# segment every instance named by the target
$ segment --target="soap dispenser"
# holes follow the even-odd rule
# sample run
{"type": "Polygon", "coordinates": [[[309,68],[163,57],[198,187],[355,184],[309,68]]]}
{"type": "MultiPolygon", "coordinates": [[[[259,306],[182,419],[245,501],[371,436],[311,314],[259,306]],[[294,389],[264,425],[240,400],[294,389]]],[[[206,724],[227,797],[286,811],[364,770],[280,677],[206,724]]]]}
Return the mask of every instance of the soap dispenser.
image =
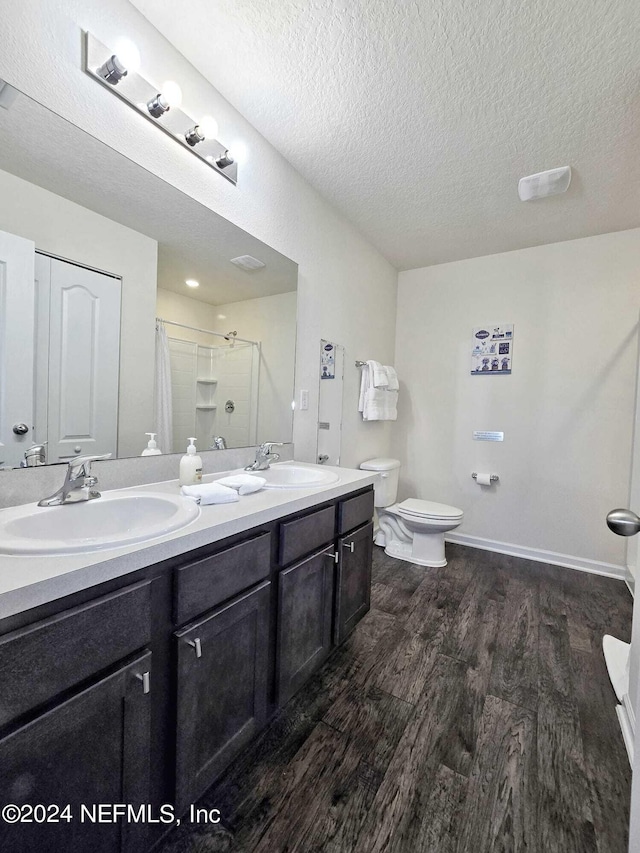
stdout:
{"type": "Polygon", "coordinates": [[[190,436],[186,454],[181,458],[179,474],[179,484],[182,486],[198,484],[202,481],[202,461],[200,456],[196,454],[195,437],[190,436]]]}
{"type": "Polygon", "coordinates": [[[141,456],[161,455],[162,451],[158,448],[155,439],[157,433],[145,433],[145,435],[149,436],[149,441],[147,447],[143,451],[141,456]]]}

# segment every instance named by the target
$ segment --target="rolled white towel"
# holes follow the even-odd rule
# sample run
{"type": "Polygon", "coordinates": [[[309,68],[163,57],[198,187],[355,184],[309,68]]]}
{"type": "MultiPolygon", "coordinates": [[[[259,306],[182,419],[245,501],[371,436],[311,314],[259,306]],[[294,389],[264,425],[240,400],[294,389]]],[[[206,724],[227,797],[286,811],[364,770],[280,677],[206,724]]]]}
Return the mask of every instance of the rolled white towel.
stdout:
{"type": "Polygon", "coordinates": [[[233,489],[215,482],[205,484],[189,486],[182,486],[181,490],[181,494],[186,497],[201,505],[220,504],[235,502],[239,500],[238,492],[233,489]]]}
{"type": "Polygon", "coordinates": [[[368,360],[369,369],[370,369],[372,380],[372,385],[377,388],[386,388],[388,385],[388,377],[385,369],[382,364],[374,360],[368,360]]]}
{"type": "Polygon", "coordinates": [[[389,365],[385,365],[384,368],[387,374],[388,382],[387,390],[392,391],[397,391],[399,388],[399,383],[397,373],[394,367],[389,365]]]}
{"type": "Polygon", "coordinates": [[[258,491],[262,489],[266,482],[266,478],[248,474],[238,474],[225,477],[215,481],[216,483],[235,490],[241,495],[247,495],[258,491]]]}
{"type": "Polygon", "coordinates": [[[370,373],[368,364],[365,364],[361,370],[361,380],[359,401],[358,412],[364,412],[366,396],[370,386],[370,373]]]}

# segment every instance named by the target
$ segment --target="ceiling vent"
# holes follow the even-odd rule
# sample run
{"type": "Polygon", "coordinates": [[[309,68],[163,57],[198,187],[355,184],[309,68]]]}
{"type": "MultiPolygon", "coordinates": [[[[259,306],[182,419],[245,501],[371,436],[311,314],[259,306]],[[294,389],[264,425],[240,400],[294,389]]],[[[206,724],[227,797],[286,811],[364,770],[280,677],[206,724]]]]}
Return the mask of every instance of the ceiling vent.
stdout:
{"type": "Polygon", "coordinates": [[[524,177],[519,180],[518,187],[518,193],[521,201],[526,201],[538,199],[557,194],[563,193],[568,189],[571,179],[571,166],[565,166],[524,177]]]}
{"type": "Polygon", "coordinates": [[[252,272],[265,267],[267,265],[259,260],[249,255],[244,255],[231,259],[231,263],[248,272],[252,272]]]}

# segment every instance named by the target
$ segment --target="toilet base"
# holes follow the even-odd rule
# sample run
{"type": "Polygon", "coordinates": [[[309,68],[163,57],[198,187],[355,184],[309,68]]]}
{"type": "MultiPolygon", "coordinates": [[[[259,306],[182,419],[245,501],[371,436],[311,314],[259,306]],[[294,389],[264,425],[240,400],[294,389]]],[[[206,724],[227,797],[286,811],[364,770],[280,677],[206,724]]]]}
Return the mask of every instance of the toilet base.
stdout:
{"type": "Polygon", "coordinates": [[[385,554],[421,566],[437,568],[442,568],[446,566],[445,546],[443,533],[432,533],[428,534],[414,533],[412,542],[402,542],[395,538],[385,544],[385,554]]]}

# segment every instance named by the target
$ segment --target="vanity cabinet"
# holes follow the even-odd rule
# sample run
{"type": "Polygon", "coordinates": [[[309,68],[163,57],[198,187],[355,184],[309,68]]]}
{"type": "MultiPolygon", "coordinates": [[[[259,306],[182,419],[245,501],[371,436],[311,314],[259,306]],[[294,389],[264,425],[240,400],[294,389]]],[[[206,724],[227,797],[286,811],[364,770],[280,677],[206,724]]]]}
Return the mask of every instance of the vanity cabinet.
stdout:
{"type": "Polygon", "coordinates": [[[371,574],[373,538],[373,524],[368,522],[346,536],[340,537],[338,541],[337,584],[334,630],[334,641],[337,646],[343,642],[370,608],[371,574]]]}
{"type": "Polygon", "coordinates": [[[279,579],[277,625],[277,697],[279,706],[285,704],[320,666],[331,651],[334,578],[334,561],[335,549],[333,545],[280,572],[279,579]]]}
{"type": "Polygon", "coordinates": [[[72,805],[72,822],[0,825],[0,850],[71,850],[112,853],[146,853],[170,827],[160,821],[95,824],[78,818],[79,803],[146,804],[157,819],[162,804],[175,804],[178,817],[208,789],[269,720],[307,681],[368,610],[371,570],[373,495],[370,486],[240,533],[0,621],[0,804],[72,805]]]}
{"type": "Polygon", "coordinates": [[[206,790],[235,756],[260,730],[267,720],[268,652],[271,582],[266,581],[195,623],[175,633],[177,648],[177,689],[176,796],[178,811],[182,812],[206,790]]]}
{"type": "Polygon", "coordinates": [[[129,803],[134,807],[149,803],[150,761],[150,694],[146,692],[151,670],[151,652],[146,652],[2,737],[0,741],[0,803],[24,808],[44,804],[47,816],[58,818],[59,822],[43,822],[40,810],[23,812],[33,820],[12,824],[0,820],[0,849],[20,853],[32,853],[39,850],[73,850],[97,853],[134,853],[146,849],[147,823],[94,823],[86,816],[81,820],[81,804],[86,804],[90,816],[92,804],[129,803]]]}

